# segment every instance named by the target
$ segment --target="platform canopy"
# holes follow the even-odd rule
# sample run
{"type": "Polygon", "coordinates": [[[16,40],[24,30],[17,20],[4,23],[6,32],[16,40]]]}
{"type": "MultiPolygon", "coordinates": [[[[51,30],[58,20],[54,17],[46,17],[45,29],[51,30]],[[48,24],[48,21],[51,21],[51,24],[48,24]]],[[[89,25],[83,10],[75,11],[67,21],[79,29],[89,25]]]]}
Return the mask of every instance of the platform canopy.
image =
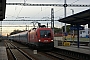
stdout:
{"type": "Polygon", "coordinates": [[[76,25],[77,24],[81,25],[85,25],[90,23],[90,9],[83,11],[73,15],[69,16],[65,18],[60,19],[57,21],[70,24],[76,25]]]}
{"type": "Polygon", "coordinates": [[[0,0],[0,20],[1,22],[4,18],[5,20],[5,16],[6,4],[6,0],[0,0]]]}

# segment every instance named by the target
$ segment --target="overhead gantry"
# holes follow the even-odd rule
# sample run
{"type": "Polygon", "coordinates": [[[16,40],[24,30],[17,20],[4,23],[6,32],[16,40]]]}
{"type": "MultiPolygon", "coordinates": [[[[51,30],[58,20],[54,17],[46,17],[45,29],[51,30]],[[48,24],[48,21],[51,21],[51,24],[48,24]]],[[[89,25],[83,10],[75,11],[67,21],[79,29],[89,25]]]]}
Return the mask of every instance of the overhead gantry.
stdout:
{"type": "Polygon", "coordinates": [[[6,3],[6,5],[15,5],[28,6],[51,6],[64,7],[90,7],[90,5],[81,4],[83,5],[79,4],[35,4],[23,3],[6,3]]]}

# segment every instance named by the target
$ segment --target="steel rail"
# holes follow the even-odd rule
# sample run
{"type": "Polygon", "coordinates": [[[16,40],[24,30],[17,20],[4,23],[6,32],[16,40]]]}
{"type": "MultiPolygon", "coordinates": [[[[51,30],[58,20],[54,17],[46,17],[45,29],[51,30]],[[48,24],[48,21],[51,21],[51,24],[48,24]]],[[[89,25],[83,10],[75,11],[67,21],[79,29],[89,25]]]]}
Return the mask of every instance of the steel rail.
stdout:
{"type": "Polygon", "coordinates": [[[9,50],[12,55],[14,60],[18,60],[14,54],[11,50],[10,46],[6,43],[5,43],[8,47],[9,50]]]}
{"type": "Polygon", "coordinates": [[[13,44],[11,42],[10,44],[12,45],[21,53],[30,60],[32,60],[34,59],[29,56],[24,52],[13,44]]]}

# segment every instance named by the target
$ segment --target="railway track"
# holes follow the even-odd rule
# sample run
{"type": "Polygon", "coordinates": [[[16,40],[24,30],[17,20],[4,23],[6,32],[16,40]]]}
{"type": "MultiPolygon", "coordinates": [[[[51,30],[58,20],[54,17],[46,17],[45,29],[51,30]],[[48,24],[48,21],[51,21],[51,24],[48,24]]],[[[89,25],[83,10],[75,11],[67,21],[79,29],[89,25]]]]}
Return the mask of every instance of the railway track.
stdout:
{"type": "Polygon", "coordinates": [[[56,49],[50,52],[55,54],[53,55],[57,54],[59,56],[60,55],[64,57],[64,60],[89,60],[89,56],[88,58],[89,55],[84,55],[80,53],[67,50],[65,50],[61,49],[61,50],[56,48],[56,49]]]}
{"type": "MultiPolygon", "coordinates": [[[[43,59],[43,60],[54,60],[51,58],[44,55],[42,55],[38,53],[38,54],[33,54],[33,49],[27,47],[22,45],[22,44],[19,44],[15,42],[6,41],[6,45],[10,45],[5,47],[7,47],[7,50],[9,50],[9,47],[12,51],[15,51],[16,49],[20,50],[21,54],[23,50],[24,53],[26,52],[28,55],[31,56],[33,59],[32,60],[42,60],[43,59]],[[17,47],[16,47],[17,46],[17,47]],[[43,58],[44,58],[44,59],[43,58]]],[[[10,51],[9,54],[10,57],[9,57],[10,60],[17,60],[14,58],[19,55],[18,52],[15,52],[15,54],[12,54],[10,51]],[[12,57],[14,57],[13,59],[12,57]],[[10,53],[11,53],[11,54],[10,53]],[[12,58],[12,59],[11,59],[12,58]]],[[[27,59],[23,59],[23,60],[27,60],[27,59]]],[[[22,56],[19,57],[22,58],[22,56]]],[[[18,60],[20,60],[19,58],[18,60]]],[[[31,60],[30,58],[29,60],[31,60]]],[[[24,57],[23,57],[24,58],[24,57]]]]}
{"type": "Polygon", "coordinates": [[[52,56],[54,60],[79,60],[79,58],[70,56],[68,55],[63,54],[58,51],[54,50],[56,51],[52,50],[54,51],[46,52],[41,52],[39,53],[47,56],[47,54],[49,58],[50,56],[52,59],[52,56]]]}
{"type": "Polygon", "coordinates": [[[52,51],[51,54],[53,54],[57,56],[61,57],[65,60],[80,60],[78,58],[74,57],[64,54],[60,53],[61,52],[52,51]]]}
{"type": "MultiPolygon", "coordinates": [[[[10,54],[10,57],[12,57],[13,60],[36,60],[31,57],[26,53],[17,47],[13,44],[9,42],[4,43],[6,44],[7,50],[10,54]]],[[[9,58],[9,59],[10,59],[11,58],[9,58]]]]}
{"type": "MultiPolygon", "coordinates": [[[[11,53],[9,58],[14,57],[11,60],[21,60],[22,59],[22,60],[42,60],[43,59],[43,60],[79,60],[79,57],[77,56],[77,54],[74,55],[73,53],[71,53],[68,51],[68,52],[66,52],[59,49],[54,49],[52,51],[37,51],[37,54],[33,54],[33,49],[30,48],[26,46],[20,46],[21,44],[19,44],[15,42],[11,42],[10,41],[5,44],[7,45],[6,47],[7,47],[7,50],[11,53]],[[22,59],[23,58],[25,57],[25,59],[22,59]],[[20,54],[20,55],[19,55],[20,54]],[[75,55],[76,55],[76,56],[75,55]],[[21,58],[21,59],[20,58],[21,58]]],[[[81,58],[80,59],[81,59],[81,58]]],[[[83,60],[83,59],[82,59],[83,60]]]]}
{"type": "Polygon", "coordinates": [[[50,53],[51,52],[40,52],[40,54],[44,55],[53,59],[54,60],[64,60],[64,59],[55,55],[50,53]]]}
{"type": "MultiPolygon", "coordinates": [[[[18,47],[14,45],[14,44],[9,41],[6,43],[7,47],[6,45],[7,48],[10,52],[13,58],[13,60],[20,60],[20,58],[24,57],[24,56],[21,56],[25,54],[22,53],[25,53],[25,51],[24,52],[20,49],[24,49],[22,47],[18,47]],[[21,54],[19,54],[20,52],[21,54]]],[[[39,56],[45,56],[43,57],[47,59],[46,60],[48,59],[46,58],[50,58],[47,60],[65,60],[61,57],[56,55],[51,55],[50,53],[52,52],[47,52],[43,51],[45,52],[39,51],[38,52],[38,53],[36,57],[39,56]]],[[[33,59],[29,59],[25,56],[25,58],[24,60],[33,60],[33,59]]],[[[33,52],[33,49],[29,49],[26,51],[28,54],[28,51],[32,50],[33,52]]],[[[41,57],[40,59],[38,58],[34,59],[36,60],[44,59],[41,57]]],[[[17,45],[17,44],[16,43],[16,45],[17,45]]],[[[26,48],[25,47],[25,49],[26,49],[26,48]]]]}

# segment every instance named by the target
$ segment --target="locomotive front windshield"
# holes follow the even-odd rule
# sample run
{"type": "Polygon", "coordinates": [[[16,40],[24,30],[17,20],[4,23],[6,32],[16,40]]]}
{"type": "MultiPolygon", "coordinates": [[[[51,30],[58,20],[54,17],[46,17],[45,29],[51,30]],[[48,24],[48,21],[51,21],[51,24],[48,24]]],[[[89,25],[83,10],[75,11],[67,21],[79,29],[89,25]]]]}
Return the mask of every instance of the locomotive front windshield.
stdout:
{"type": "Polygon", "coordinates": [[[43,38],[47,38],[51,37],[51,33],[50,30],[41,30],[40,33],[40,37],[43,38]]]}

